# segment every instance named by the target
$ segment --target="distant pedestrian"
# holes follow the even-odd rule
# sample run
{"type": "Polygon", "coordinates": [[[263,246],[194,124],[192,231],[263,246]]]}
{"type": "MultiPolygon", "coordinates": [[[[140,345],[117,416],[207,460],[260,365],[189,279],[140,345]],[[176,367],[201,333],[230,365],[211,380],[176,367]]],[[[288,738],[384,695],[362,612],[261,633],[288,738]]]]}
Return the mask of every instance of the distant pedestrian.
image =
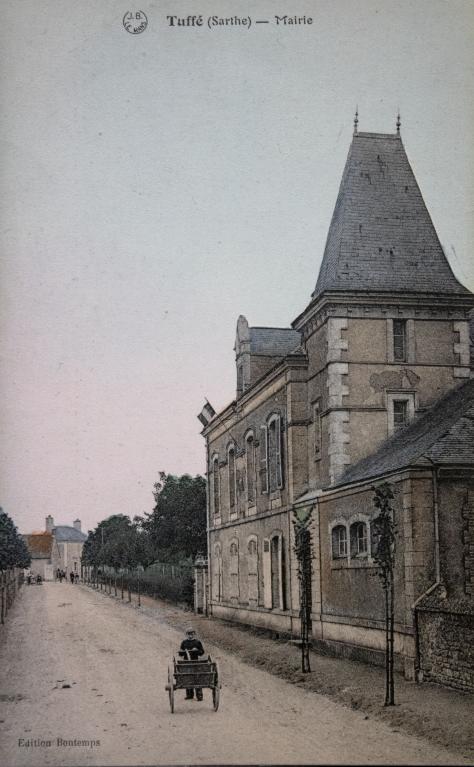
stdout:
{"type": "Polygon", "coordinates": [[[70,580],[71,584],[74,584],[74,572],[71,571],[70,574],[70,580]]]}
{"type": "Polygon", "coordinates": [[[77,584],[79,581],[79,575],[76,571],[74,578],[75,578],[75,583],[77,584]]]}

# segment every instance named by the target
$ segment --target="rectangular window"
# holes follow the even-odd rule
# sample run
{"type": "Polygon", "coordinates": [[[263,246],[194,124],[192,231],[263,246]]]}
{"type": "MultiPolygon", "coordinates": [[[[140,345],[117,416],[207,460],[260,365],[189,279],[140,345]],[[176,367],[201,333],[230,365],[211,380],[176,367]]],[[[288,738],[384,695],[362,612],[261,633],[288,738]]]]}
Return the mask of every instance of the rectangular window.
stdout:
{"type": "Polygon", "coordinates": [[[242,394],[244,390],[243,375],[243,365],[241,364],[240,363],[237,369],[237,390],[238,394],[242,394]]]}
{"type": "Polygon", "coordinates": [[[406,320],[393,320],[393,353],[395,362],[407,362],[407,335],[406,320]]]}
{"type": "Polygon", "coordinates": [[[406,426],[408,422],[408,400],[393,400],[393,425],[395,431],[406,426]]]}
{"type": "Polygon", "coordinates": [[[319,400],[313,404],[313,413],[314,435],[314,454],[315,458],[319,458],[321,454],[321,423],[320,404],[319,400]]]}

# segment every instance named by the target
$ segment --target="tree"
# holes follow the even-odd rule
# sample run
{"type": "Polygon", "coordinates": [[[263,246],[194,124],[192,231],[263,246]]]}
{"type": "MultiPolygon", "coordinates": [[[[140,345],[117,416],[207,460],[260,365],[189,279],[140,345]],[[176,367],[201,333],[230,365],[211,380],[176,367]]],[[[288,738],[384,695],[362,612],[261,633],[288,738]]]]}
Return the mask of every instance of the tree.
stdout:
{"type": "Polygon", "coordinates": [[[29,566],[31,562],[31,557],[24,541],[19,534],[12,520],[0,506],[0,571],[14,567],[24,568],[29,566]]]}
{"type": "Polygon", "coordinates": [[[394,521],[394,510],[391,503],[394,497],[392,486],[386,482],[377,487],[373,487],[374,493],[373,503],[379,511],[378,516],[373,520],[372,527],[374,542],[373,557],[378,567],[378,575],[381,580],[384,591],[385,601],[385,626],[386,648],[385,666],[386,672],[385,706],[395,705],[394,696],[394,610],[395,600],[394,577],[395,549],[396,528],[394,521]]]}
{"type": "Polygon", "coordinates": [[[116,569],[127,568],[133,568],[138,565],[147,566],[153,559],[153,554],[150,549],[148,537],[142,525],[143,520],[136,516],[132,522],[128,516],[121,514],[116,514],[100,522],[94,531],[89,532],[88,538],[83,547],[82,560],[84,564],[98,567],[102,565],[116,569]]]}
{"type": "Polygon", "coordinates": [[[150,536],[151,543],[156,553],[156,558],[168,561],[179,561],[185,558],[194,558],[197,553],[207,550],[206,527],[206,482],[202,476],[191,477],[187,474],[177,476],[160,472],[158,481],[154,486],[155,507],[152,513],[146,516],[143,527],[150,536]]]}
{"type": "Polygon", "coordinates": [[[309,649],[310,649],[309,636],[311,628],[312,594],[312,539],[310,527],[312,509],[295,510],[293,523],[295,537],[294,550],[297,558],[300,602],[300,633],[302,672],[307,673],[311,672],[309,649]]]}

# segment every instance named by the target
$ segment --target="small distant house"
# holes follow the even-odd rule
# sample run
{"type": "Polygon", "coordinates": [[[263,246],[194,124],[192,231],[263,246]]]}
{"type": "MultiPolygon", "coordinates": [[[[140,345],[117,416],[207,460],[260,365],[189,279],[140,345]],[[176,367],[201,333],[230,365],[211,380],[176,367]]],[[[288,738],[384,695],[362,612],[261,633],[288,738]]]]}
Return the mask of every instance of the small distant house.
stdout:
{"type": "Polygon", "coordinates": [[[45,580],[53,580],[53,572],[52,555],[54,540],[51,532],[34,532],[22,536],[26,544],[31,557],[31,561],[30,570],[33,575],[40,575],[45,580]]]}
{"type": "Polygon", "coordinates": [[[68,573],[72,572],[80,574],[82,550],[84,543],[87,539],[87,535],[81,531],[81,520],[75,519],[73,526],[63,525],[55,525],[53,516],[47,515],[45,522],[45,532],[34,533],[23,536],[32,557],[31,571],[35,574],[40,574],[44,580],[52,580],[58,568],[68,573]]]}

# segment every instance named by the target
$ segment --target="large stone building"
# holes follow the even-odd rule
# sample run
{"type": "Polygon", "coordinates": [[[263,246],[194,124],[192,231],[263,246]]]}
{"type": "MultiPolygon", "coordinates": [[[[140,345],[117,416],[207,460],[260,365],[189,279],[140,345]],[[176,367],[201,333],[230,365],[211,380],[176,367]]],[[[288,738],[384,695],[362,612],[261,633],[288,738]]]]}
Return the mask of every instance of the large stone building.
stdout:
{"type": "Polygon", "coordinates": [[[81,520],[75,519],[73,526],[63,525],[55,525],[53,517],[49,514],[45,520],[45,531],[28,534],[23,536],[32,557],[31,570],[34,574],[41,575],[44,580],[52,580],[58,568],[69,574],[70,572],[81,573],[81,564],[82,548],[88,536],[81,531],[81,520]]]}
{"type": "Polygon", "coordinates": [[[354,133],[329,231],[318,279],[309,304],[288,329],[251,327],[243,316],[238,319],[236,337],[236,399],[221,412],[203,411],[207,449],[209,544],[209,608],[213,615],[296,635],[299,630],[299,596],[292,527],[294,509],[313,511],[312,643],[335,653],[381,662],[384,644],[384,601],[372,554],[373,486],[388,480],[394,488],[397,532],[395,642],[397,664],[408,675],[436,679],[466,689],[474,689],[474,387],[470,368],[469,319],[474,297],[453,275],[416,182],[397,126],[396,134],[354,133]]]}

